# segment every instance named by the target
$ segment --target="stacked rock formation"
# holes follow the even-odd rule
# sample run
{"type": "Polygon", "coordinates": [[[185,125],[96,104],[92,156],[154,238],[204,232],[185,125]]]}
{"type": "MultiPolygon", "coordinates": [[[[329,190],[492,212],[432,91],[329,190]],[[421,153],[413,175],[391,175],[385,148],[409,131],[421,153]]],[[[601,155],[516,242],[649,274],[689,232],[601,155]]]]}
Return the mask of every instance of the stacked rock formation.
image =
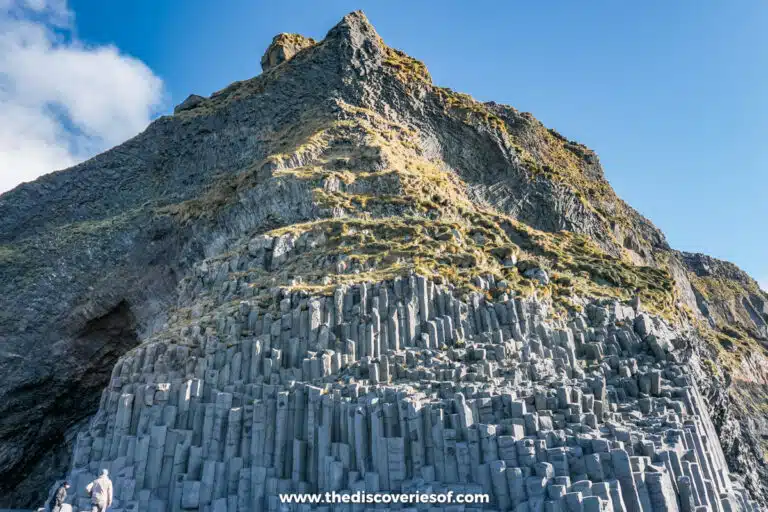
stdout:
{"type": "MultiPolygon", "coordinates": [[[[759,510],[732,481],[704,402],[674,354],[675,333],[659,320],[614,302],[588,304],[585,315],[553,319],[544,301],[503,296],[494,303],[475,293],[467,304],[457,299],[450,290],[419,275],[338,288],[331,297],[273,290],[275,306],[260,308],[247,279],[232,279],[227,270],[238,263],[224,261],[204,268],[179,294],[192,305],[201,293],[214,301],[209,314],[193,310],[179,316],[175,339],[152,339],[120,359],[90,429],[78,437],[71,479],[80,491],[100,468],[109,468],[115,481],[116,511],[235,511],[286,510],[279,493],[356,492],[471,492],[488,494],[495,510],[648,511],[759,510]]],[[[88,498],[80,493],[75,504],[80,511],[88,509],[88,498]]],[[[496,287],[493,279],[479,279],[481,288],[496,287]]]]}
{"type": "MultiPolygon", "coordinates": [[[[69,472],[75,509],[91,509],[83,487],[104,467],[116,483],[114,511],[256,511],[312,508],[279,502],[281,492],[481,493],[491,502],[464,507],[494,510],[714,510],[755,510],[768,502],[768,467],[763,460],[768,389],[768,297],[753,280],[729,264],[671,250],[659,230],[615,195],[594,152],[509,106],[487,103],[433,84],[425,64],[385,44],[361,12],[347,15],[319,42],[288,33],[275,38],[262,59],[263,73],[205,97],[193,95],[137,137],[69,170],[53,173],[0,197],[0,507],[27,508],[43,503],[46,488],[69,472]]],[[[317,504],[320,510],[364,507],[317,504]]]]}

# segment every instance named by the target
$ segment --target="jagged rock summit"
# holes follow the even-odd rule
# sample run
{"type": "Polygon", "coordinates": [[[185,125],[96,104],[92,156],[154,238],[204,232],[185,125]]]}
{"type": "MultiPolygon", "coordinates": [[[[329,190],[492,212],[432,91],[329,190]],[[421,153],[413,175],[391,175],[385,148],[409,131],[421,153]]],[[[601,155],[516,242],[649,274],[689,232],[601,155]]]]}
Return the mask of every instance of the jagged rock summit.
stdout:
{"type": "Polygon", "coordinates": [[[206,97],[194,95],[131,140],[73,168],[47,175],[0,197],[0,506],[38,506],[56,480],[67,474],[76,484],[75,508],[88,507],[82,484],[104,466],[114,475],[117,510],[278,510],[277,492],[466,490],[488,493],[495,509],[655,510],[757,510],[766,504],[766,467],[762,456],[768,378],[765,353],[768,296],[749,278],[727,263],[671,250],[661,232],[614,194],[593,151],[543,126],[530,115],[433,85],[424,64],[385,44],[361,12],[349,14],[320,41],[279,34],[262,58],[263,73],[206,97]]]}

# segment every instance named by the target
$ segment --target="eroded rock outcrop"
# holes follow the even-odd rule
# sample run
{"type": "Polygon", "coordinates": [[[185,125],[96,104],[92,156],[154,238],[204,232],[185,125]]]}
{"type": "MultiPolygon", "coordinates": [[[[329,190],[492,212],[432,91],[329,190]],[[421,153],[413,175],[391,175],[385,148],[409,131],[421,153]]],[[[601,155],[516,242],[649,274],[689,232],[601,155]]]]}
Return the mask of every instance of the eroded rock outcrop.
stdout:
{"type": "Polygon", "coordinates": [[[315,44],[315,40],[296,34],[291,34],[283,33],[276,36],[262,57],[261,62],[262,71],[267,71],[281,63],[290,59],[298,52],[315,44]]]}

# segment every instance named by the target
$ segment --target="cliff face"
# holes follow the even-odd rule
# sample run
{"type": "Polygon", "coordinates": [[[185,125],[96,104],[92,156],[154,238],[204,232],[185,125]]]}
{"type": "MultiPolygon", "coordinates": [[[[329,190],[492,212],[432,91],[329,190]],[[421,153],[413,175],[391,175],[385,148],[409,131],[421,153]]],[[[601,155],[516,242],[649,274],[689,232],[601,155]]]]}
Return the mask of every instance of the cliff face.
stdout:
{"type": "MultiPolygon", "coordinates": [[[[317,42],[294,35],[278,35],[262,60],[263,73],[205,98],[193,96],[135,138],[72,169],[54,173],[0,196],[0,467],[0,507],[37,505],[55,479],[69,470],[78,483],[102,465],[114,469],[126,509],[181,506],[201,510],[223,496],[240,496],[242,510],[257,509],[256,485],[320,485],[324,456],[331,456],[339,490],[376,477],[380,489],[394,489],[393,473],[380,467],[375,449],[353,433],[380,429],[395,453],[405,450],[401,481],[414,481],[423,466],[435,482],[484,484],[483,469],[505,458],[492,450],[467,464],[473,474],[454,475],[429,440],[406,441],[407,421],[372,419],[404,407],[421,429],[429,420],[439,440],[472,446],[474,434],[527,451],[539,431],[552,455],[555,475],[621,482],[624,500],[634,501],[632,473],[644,475],[669,503],[686,501],[671,461],[677,456],[701,469],[703,483],[693,484],[694,504],[720,502],[719,494],[747,509],[739,479],[753,500],[766,504],[762,437],[765,433],[767,295],[732,264],[671,250],[660,231],[613,193],[593,152],[510,107],[488,103],[433,85],[423,64],[385,45],[361,13],[352,13],[317,42]],[[577,469],[585,456],[613,449],[599,474],[577,469]],[[602,448],[580,454],[570,448],[578,433],[594,436],[602,448]],[[279,429],[280,410],[289,404],[300,431],[279,429]],[[343,413],[361,416],[351,434],[333,418],[343,413]],[[636,421],[634,409],[657,420],[636,421]],[[232,458],[240,467],[221,467],[232,458]]],[[[492,487],[496,505],[511,495],[492,487]]]]}

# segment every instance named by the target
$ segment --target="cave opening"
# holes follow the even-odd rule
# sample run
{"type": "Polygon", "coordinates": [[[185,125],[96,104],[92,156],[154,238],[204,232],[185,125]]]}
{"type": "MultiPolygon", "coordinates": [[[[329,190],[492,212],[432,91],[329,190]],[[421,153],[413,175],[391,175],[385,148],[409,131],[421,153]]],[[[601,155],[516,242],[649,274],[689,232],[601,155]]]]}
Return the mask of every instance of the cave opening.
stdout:
{"type": "Polygon", "coordinates": [[[65,350],[38,381],[18,390],[17,397],[39,420],[36,425],[26,425],[28,431],[25,457],[12,471],[6,472],[0,480],[0,507],[32,508],[42,506],[56,481],[65,478],[71,467],[72,455],[77,431],[88,425],[88,420],[97,412],[103,390],[108,387],[112,371],[119,358],[139,344],[137,319],[127,301],[122,300],[103,315],[90,320],[71,338],[65,350]]]}

